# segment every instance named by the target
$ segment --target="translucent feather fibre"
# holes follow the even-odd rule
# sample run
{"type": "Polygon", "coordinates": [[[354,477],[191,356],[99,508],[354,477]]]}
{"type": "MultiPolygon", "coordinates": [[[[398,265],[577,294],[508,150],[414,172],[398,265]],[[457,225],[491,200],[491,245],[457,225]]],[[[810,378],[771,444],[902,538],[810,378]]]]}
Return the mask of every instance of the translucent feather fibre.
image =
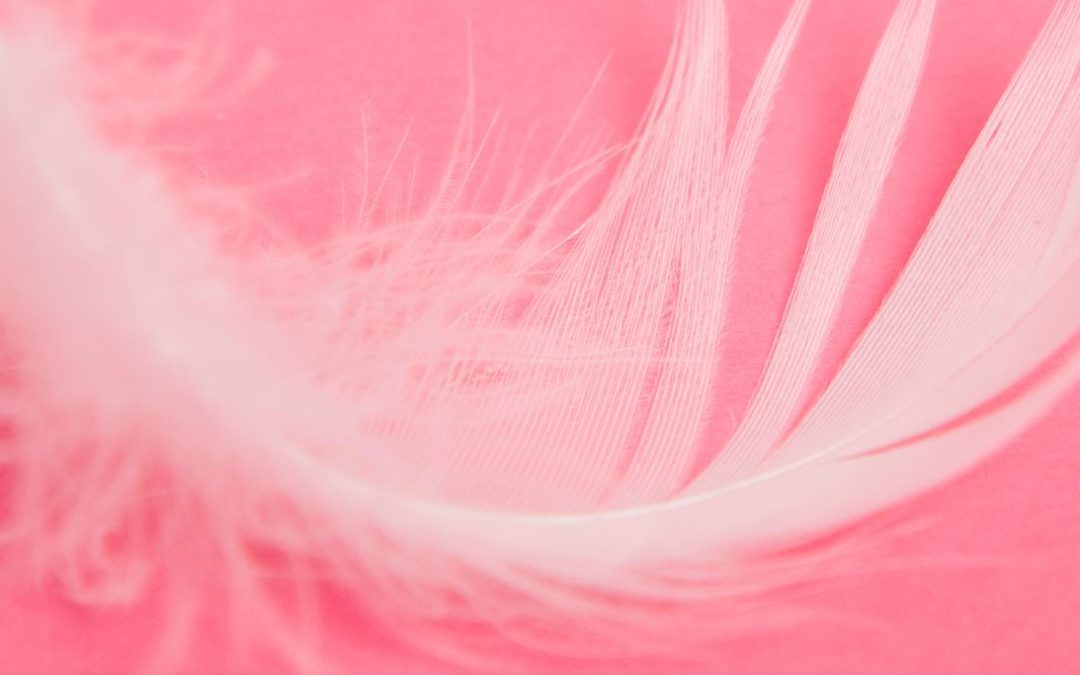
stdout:
{"type": "Polygon", "coordinates": [[[948,479],[990,454],[1042,415],[1080,376],[1080,1],[1059,0],[970,151],[887,296],[821,393],[810,389],[903,136],[934,26],[935,0],[900,0],[874,54],[845,127],[774,342],[750,402],[732,435],[719,442],[710,430],[725,365],[732,274],[747,188],[789,60],[812,2],[795,0],[740,110],[730,111],[726,6],[717,0],[684,1],[669,59],[632,145],[582,162],[477,214],[469,197],[480,181],[467,156],[454,163],[423,207],[373,209],[313,243],[239,229],[103,129],[57,34],[38,25],[0,36],[0,458],[4,464],[6,560],[15,572],[58,579],[70,598],[94,605],[128,604],[164,587],[174,636],[185,632],[213,583],[223,583],[242,628],[316,670],[318,623],[295,605],[320,585],[332,587],[402,639],[468,664],[524,669],[519,653],[596,658],[689,651],[723,634],[783,620],[773,600],[824,572],[859,541],[857,533],[801,547],[948,479]],[[579,218],[574,198],[614,154],[619,163],[601,199],[579,218]]]}

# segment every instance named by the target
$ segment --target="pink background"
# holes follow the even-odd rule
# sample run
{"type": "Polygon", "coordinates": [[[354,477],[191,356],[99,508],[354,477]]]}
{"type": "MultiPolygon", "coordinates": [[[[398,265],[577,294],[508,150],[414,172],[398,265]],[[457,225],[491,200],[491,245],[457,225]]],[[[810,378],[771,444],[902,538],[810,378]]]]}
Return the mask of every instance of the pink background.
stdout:
{"type": "MultiPolygon", "coordinates": [[[[366,153],[369,176],[380,177],[407,128],[403,166],[418,161],[422,179],[441,167],[465,102],[470,33],[479,132],[497,111],[506,136],[498,154],[540,161],[562,131],[607,58],[607,65],[570,145],[602,134],[613,143],[631,136],[660,73],[674,26],[675,3],[656,0],[246,0],[180,3],[163,0],[96,0],[93,16],[100,27],[190,38],[204,25],[225,50],[224,79],[262,52],[271,56],[274,64],[265,81],[213,111],[193,111],[162,132],[162,159],[188,180],[259,185],[255,200],[268,217],[315,233],[356,206],[366,153]]],[[[709,673],[1080,673],[1080,454],[1080,388],[1076,388],[1049,416],[976,471],[904,508],[921,528],[890,545],[890,555],[828,585],[810,600],[821,616],[793,629],[718,643],[709,673]]],[[[751,195],[735,279],[737,330],[730,339],[731,383],[722,394],[736,416],[747,401],[778,321],[849,106],[894,3],[890,0],[817,0],[778,101],[751,195]]],[[[921,93],[821,376],[834,369],[901,267],[956,168],[1050,9],[1051,0],[942,0],[921,93]]],[[[158,616],[152,607],[100,614],[68,605],[48,592],[0,586],[0,673],[127,673],[137,668],[158,616]]],[[[730,1],[734,103],[739,106],[790,0],[730,1]]],[[[235,666],[223,652],[224,632],[208,623],[185,673],[273,672],[268,665],[235,666]]],[[[448,671],[419,659],[412,665],[388,664],[385,673],[448,671]]],[[[589,672],[636,672],[624,664],[589,672]]]]}

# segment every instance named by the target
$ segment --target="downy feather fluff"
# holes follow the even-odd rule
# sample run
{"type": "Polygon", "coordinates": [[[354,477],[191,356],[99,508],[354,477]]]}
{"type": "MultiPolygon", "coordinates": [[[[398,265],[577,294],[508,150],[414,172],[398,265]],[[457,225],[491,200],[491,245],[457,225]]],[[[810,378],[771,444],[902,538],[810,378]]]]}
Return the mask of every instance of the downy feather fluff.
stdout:
{"type": "MultiPolygon", "coordinates": [[[[315,641],[297,626],[306,620],[270,581],[283,578],[297,590],[328,583],[396,634],[450,658],[511,669],[514,651],[600,657],[676,651],[781,618],[775,598],[820,575],[861,544],[856,534],[780,554],[944,481],[987,456],[1044,413],[1080,374],[1080,1],[1060,0],[959,169],[900,276],[822,393],[809,390],[903,136],[935,22],[935,0],[899,0],[850,112],[780,326],[749,406],[729,439],[718,445],[708,432],[717,380],[724,377],[732,269],[748,186],[772,107],[812,1],[794,0],[740,111],[730,112],[726,5],[720,1],[685,0],[667,65],[639,129],[598,204],[567,228],[574,193],[595,177],[608,155],[589,160],[482,215],[473,212],[467,193],[477,180],[467,157],[451,165],[434,197],[396,218],[373,210],[314,244],[253,235],[199,207],[199,199],[103,130],[85,86],[87,63],[65,55],[59,35],[37,23],[11,24],[0,39],[0,452],[10,506],[3,521],[11,572],[58,579],[69,598],[94,605],[128,604],[164,587],[175,637],[188,628],[210,588],[223,583],[240,626],[312,668],[315,641]]],[[[167,114],[168,101],[133,103],[137,115],[167,114]]]]}

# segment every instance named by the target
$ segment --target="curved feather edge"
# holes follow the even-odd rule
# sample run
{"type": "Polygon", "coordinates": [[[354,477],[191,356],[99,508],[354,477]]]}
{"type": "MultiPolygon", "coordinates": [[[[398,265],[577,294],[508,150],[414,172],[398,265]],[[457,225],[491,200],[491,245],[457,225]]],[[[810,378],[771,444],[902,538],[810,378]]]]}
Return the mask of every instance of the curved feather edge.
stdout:
{"type": "MultiPolygon", "coordinates": [[[[0,42],[0,273],[7,369],[0,391],[0,411],[12,429],[3,452],[15,496],[9,531],[33,571],[59,576],[72,597],[93,604],[134,603],[155,574],[169,578],[185,614],[189,595],[223,570],[238,601],[265,608],[259,629],[309,659],[258,577],[265,564],[250,548],[255,543],[306,561],[417,641],[461,660],[502,639],[545,651],[612,656],[707,641],[715,632],[769,620],[769,598],[828,566],[829,553],[776,560],[753,552],[831,530],[934,486],[975,464],[1037,419],[1079,378],[1080,286],[1080,2],[1061,0],[974,146],[900,279],[830,386],[802,418],[794,421],[795,403],[824,340],[902,133],[929,41],[934,2],[901,0],[853,109],[778,338],[748,416],[731,444],[694,477],[707,400],[725,307],[726,276],[746,188],[773,98],[810,3],[795,2],[728,141],[723,5],[686,2],[668,67],[636,143],[596,212],[567,238],[574,246],[514,323],[504,319],[514,293],[502,287],[550,249],[534,229],[520,238],[498,231],[452,297],[419,300],[403,338],[394,335],[382,357],[434,326],[478,341],[472,350],[511,367],[517,385],[539,388],[523,413],[508,402],[480,433],[470,428],[445,442],[444,469],[464,475],[497,460],[476,450],[493,445],[506,461],[496,478],[534,470],[543,481],[574,478],[562,496],[518,501],[483,488],[430,486],[409,494],[379,452],[391,440],[429,449],[417,428],[356,425],[356,398],[343,399],[280,356],[279,322],[244,295],[263,266],[222,256],[213,223],[197,223],[164,180],[102,139],[71,100],[74,87],[47,31],[0,42]],[[519,366],[520,354],[588,356],[582,342],[607,354],[550,367],[519,366]],[[343,471],[335,448],[361,449],[362,461],[343,471]],[[169,565],[160,554],[183,540],[185,550],[169,565]],[[697,192],[676,190],[701,175],[710,181],[697,192]],[[509,335],[517,342],[508,354],[496,349],[509,335]],[[508,276],[467,277],[491,267],[508,276]],[[593,453],[543,451],[555,445],[593,453]],[[569,415],[583,404],[594,416],[569,415]]],[[[388,401],[441,415],[498,397],[441,370],[415,381],[398,372],[430,355],[427,347],[385,367],[384,400],[367,400],[372,418],[384,419],[388,401]]],[[[399,245],[399,257],[456,252],[455,241],[414,240],[399,245]]],[[[358,287],[393,299],[393,281],[382,276],[358,287]]],[[[433,272],[432,289],[449,284],[433,272]]]]}

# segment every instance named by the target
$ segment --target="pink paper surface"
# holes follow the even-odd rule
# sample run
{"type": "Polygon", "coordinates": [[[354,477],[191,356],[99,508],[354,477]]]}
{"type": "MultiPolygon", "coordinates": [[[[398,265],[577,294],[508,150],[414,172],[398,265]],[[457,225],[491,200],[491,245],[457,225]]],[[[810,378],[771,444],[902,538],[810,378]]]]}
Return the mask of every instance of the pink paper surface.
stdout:
{"type": "MultiPolygon", "coordinates": [[[[417,162],[422,181],[441,169],[464,106],[471,59],[479,134],[499,111],[495,129],[506,129],[501,155],[533,165],[543,161],[601,71],[568,147],[602,135],[610,143],[630,138],[656,83],[672,37],[676,3],[656,0],[488,0],[432,2],[421,0],[248,0],[178,3],[161,0],[97,0],[94,14],[102,29],[127,28],[190,39],[211,15],[220,17],[214,36],[226,48],[226,76],[263,52],[273,59],[267,78],[218,110],[190,113],[163,133],[175,150],[162,157],[180,172],[218,184],[259,184],[255,203],[274,219],[315,235],[356,207],[365,175],[381,176],[407,130],[400,161],[417,162]]],[[[707,673],[1080,673],[1080,490],[1080,388],[1059,403],[1050,415],[977,470],[903,508],[919,530],[890,543],[887,555],[826,585],[806,601],[820,616],[793,628],[718,642],[707,673]]],[[[718,394],[733,416],[717,423],[716,437],[722,441],[745,406],[770,346],[851,103],[894,1],[817,0],[780,94],[755,176],[740,243],[734,290],[734,326],[726,344],[730,371],[718,394]]],[[[904,263],[961,160],[1051,8],[1051,0],[947,0],[940,3],[927,69],[907,132],[818,381],[820,386],[840,361],[904,263]]],[[[127,673],[138,668],[161,615],[152,607],[102,613],[71,606],[50,593],[4,587],[0,615],[0,673],[127,673]]],[[[788,0],[730,1],[734,106],[740,105],[789,4],[788,0]]],[[[227,625],[204,624],[183,673],[275,672],[272,663],[239,666],[228,659],[227,625]]],[[[387,659],[380,673],[456,672],[427,659],[387,659]]],[[[582,664],[582,672],[668,672],[673,666],[621,664],[616,668],[582,664]]],[[[392,648],[380,637],[371,648],[392,648]]]]}

